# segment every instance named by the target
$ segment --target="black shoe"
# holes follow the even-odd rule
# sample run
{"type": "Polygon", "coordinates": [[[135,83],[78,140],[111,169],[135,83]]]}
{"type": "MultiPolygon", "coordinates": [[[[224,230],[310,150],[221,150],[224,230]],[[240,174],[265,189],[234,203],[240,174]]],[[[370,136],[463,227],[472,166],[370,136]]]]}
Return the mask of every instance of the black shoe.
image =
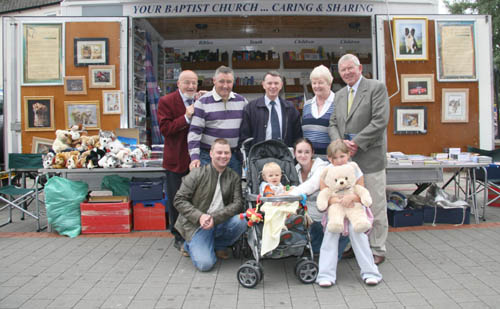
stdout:
{"type": "Polygon", "coordinates": [[[174,247],[178,250],[180,251],[182,246],[183,246],[183,241],[179,240],[176,239],[174,242],[174,247]]]}

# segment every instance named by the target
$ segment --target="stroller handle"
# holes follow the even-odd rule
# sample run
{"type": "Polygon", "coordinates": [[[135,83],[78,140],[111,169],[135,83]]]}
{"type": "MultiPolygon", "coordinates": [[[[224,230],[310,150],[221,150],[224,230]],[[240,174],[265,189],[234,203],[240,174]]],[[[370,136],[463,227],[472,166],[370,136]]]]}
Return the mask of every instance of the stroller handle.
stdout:
{"type": "MultiPolygon", "coordinates": [[[[284,196],[263,197],[262,196],[258,199],[263,203],[268,202],[292,202],[305,200],[303,196],[286,195],[282,195],[284,196]]],[[[259,196],[260,195],[248,193],[247,195],[248,201],[255,202],[259,196]]]]}

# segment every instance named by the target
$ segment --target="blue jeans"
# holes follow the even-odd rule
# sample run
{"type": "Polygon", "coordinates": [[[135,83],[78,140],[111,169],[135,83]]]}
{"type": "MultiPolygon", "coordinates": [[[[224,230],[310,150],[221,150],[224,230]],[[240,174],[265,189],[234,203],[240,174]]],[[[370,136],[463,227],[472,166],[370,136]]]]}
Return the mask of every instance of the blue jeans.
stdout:
{"type": "MultiPolygon", "coordinates": [[[[238,157],[237,153],[233,152],[229,163],[228,166],[229,167],[235,171],[241,178],[242,175],[242,163],[238,157]]],[[[203,166],[211,163],[211,160],[210,156],[209,151],[208,151],[204,149],[200,149],[200,162],[201,166],[203,166]]]]}
{"type": "Polygon", "coordinates": [[[313,253],[319,253],[323,239],[324,234],[323,229],[322,223],[318,221],[314,221],[311,225],[309,229],[309,231],[311,238],[311,242],[313,253]]]}
{"type": "Polygon", "coordinates": [[[239,215],[235,215],[226,221],[215,226],[209,230],[199,228],[195,233],[190,241],[185,241],[184,246],[185,250],[189,253],[193,264],[199,271],[208,271],[213,268],[217,261],[215,250],[223,250],[234,244],[247,229],[247,224],[246,220],[240,220],[239,215]]]}

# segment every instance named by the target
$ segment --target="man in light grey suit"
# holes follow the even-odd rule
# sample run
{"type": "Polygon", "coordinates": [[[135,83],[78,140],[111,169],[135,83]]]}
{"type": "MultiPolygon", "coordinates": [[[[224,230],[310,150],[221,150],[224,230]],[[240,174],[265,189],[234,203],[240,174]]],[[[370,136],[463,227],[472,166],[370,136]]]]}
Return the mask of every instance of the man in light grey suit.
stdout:
{"type": "Polygon", "coordinates": [[[331,117],[329,127],[329,135],[332,140],[341,138],[348,147],[352,158],[360,167],[364,175],[364,182],[372,197],[374,203],[371,207],[374,217],[373,228],[369,236],[370,243],[375,263],[380,265],[385,259],[386,248],[385,243],[387,238],[388,230],[386,194],[386,176],[385,172],[387,143],[386,138],[386,130],[389,118],[390,106],[386,88],[384,84],[375,80],[367,79],[362,77],[362,66],[357,57],[351,54],[346,54],[340,58],[338,63],[340,76],[347,85],[336,93],[334,101],[335,110],[331,117]]]}

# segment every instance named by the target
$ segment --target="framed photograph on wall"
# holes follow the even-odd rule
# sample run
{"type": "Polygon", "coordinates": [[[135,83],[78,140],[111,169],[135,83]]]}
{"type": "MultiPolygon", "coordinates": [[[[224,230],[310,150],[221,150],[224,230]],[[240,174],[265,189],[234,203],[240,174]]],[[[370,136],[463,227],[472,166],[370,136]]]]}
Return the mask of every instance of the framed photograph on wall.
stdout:
{"type": "Polygon", "coordinates": [[[107,65],[109,62],[109,42],[108,38],[74,38],[74,65],[78,67],[79,66],[98,65],[107,65]]]}
{"type": "Polygon", "coordinates": [[[22,54],[23,58],[22,63],[22,85],[28,86],[47,85],[62,85],[65,68],[63,64],[64,49],[63,44],[64,33],[63,24],[44,24],[27,23],[23,24],[23,31],[22,54]]]}
{"type": "Polygon", "coordinates": [[[68,128],[72,127],[73,125],[77,125],[81,124],[88,130],[95,130],[100,128],[100,112],[99,101],[64,101],[65,123],[65,127],[68,128]]]}
{"type": "Polygon", "coordinates": [[[434,102],[435,97],[434,94],[434,74],[401,74],[401,102],[434,102]]]}
{"type": "Polygon", "coordinates": [[[395,122],[394,129],[394,134],[427,134],[427,108],[423,106],[405,107],[396,106],[394,109],[394,118],[395,122]]]}
{"type": "Polygon", "coordinates": [[[466,123],[470,120],[468,118],[469,110],[469,89],[465,88],[450,88],[452,89],[442,88],[442,117],[441,122],[446,123],[466,123]]]}
{"type": "Polygon", "coordinates": [[[122,91],[117,90],[114,90],[110,91],[102,91],[103,97],[103,114],[120,114],[122,113],[122,109],[123,95],[122,91]]]}
{"type": "Polygon", "coordinates": [[[53,143],[53,140],[37,137],[33,137],[32,140],[32,153],[41,153],[45,154],[49,152],[52,147],[53,143]]]}
{"type": "Polygon", "coordinates": [[[437,81],[477,81],[478,77],[477,74],[475,56],[475,20],[438,20],[435,22],[436,32],[436,55],[437,77],[437,81]]]}
{"type": "Polygon", "coordinates": [[[85,76],[66,76],[65,79],[64,87],[64,91],[65,95],[87,95],[86,80],[85,76]]]}
{"type": "Polygon", "coordinates": [[[428,23],[427,18],[421,17],[393,17],[393,38],[396,60],[415,61],[428,60],[428,23]]]}
{"type": "Polygon", "coordinates": [[[24,109],[24,117],[25,131],[55,131],[54,116],[54,96],[25,96],[23,105],[24,109]]]}
{"type": "Polygon", "coordinates": [[[115,65],[89,65],[89,88],[115,88],[115,65]]]}

